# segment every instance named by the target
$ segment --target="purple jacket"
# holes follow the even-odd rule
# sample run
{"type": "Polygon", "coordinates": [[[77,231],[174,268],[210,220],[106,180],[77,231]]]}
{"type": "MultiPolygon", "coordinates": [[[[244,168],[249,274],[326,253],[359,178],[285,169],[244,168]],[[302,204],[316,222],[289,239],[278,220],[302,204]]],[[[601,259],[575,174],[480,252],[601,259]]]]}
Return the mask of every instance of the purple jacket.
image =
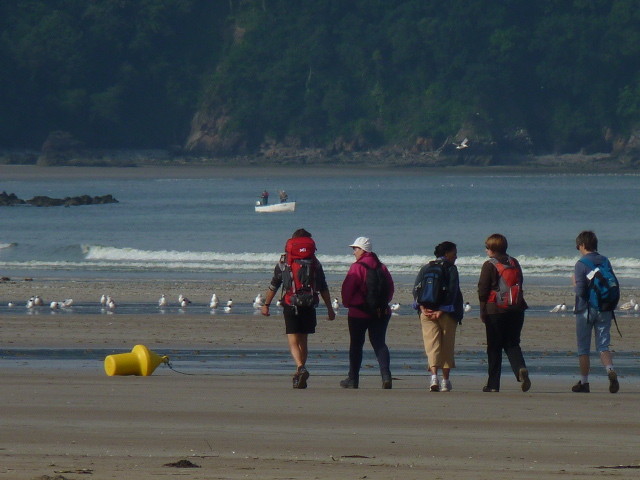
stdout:
{"type": "Polygon", "coordinates": [[[389,286],[389,294],[388,303],[392,300],[394,292],[394,284],[391,275],[386,266],[382,264],[375,253],[365,252],[357,261],[352,264],[343,282],[341,292],[343,305],[348,307],[348,316],[359,318],[368,318],[370,315],[358,307],[365,303],[366,293],[366,282],[367,268],[362,264],[364,263],[370,267],[375,269],[380,263],[389,286]]]}

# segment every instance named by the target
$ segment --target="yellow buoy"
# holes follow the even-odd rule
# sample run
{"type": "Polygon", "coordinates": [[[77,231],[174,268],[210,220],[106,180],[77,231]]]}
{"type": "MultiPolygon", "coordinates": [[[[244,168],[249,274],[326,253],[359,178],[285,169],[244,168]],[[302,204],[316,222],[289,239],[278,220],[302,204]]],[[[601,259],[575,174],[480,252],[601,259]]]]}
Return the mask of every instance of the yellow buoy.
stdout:
{"type": "Polygon", "coordinates": [[[169,359],[168,356],[161,356],[149,350],[143,345],[135,345],[130,353],[114,354],[106,357],[104,363],[105,372],[108,376],[121,375],[126,375],[149,376],[162,363],[168,363],[169,359]]]}

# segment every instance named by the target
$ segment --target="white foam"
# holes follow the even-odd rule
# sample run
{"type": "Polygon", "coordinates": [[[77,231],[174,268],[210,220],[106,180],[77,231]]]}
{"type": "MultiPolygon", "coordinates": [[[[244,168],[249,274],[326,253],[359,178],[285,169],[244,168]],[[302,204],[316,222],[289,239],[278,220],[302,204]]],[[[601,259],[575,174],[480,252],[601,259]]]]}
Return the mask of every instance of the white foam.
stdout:
{"type": "MultiPolygon", "coordinates": [[[[83,259],[75,257],[66,259],[18,261],[0,262],[0,268],[11,269],[43,270],[130,271],[138,270],[163,272],[189,272],[252,273],[271,272],[282,252],[249,252],[239,253],[182,251],[174,250],[150,250],[94,245],[82,245],[83,259]]],[[[578,256],[546,257],[524,255],[518,257],[526,277],[571,277],[578,256]]],[[[388,267],[393,274],[414,276],[423,264],[433,258],[429,256],[417,255],[388,255],[380,254],[380,258],[388,267]]],[[[321,255],[317,255],[326,273],[333,274],[345,274],[353,262],[353,255],[321,255]]],[[[618,278],[640,278],[640,258],[610,258],[618,278]]],[[[461,276],[478,276],[487,256],[460,256],[456,264],[461,276]]]]}

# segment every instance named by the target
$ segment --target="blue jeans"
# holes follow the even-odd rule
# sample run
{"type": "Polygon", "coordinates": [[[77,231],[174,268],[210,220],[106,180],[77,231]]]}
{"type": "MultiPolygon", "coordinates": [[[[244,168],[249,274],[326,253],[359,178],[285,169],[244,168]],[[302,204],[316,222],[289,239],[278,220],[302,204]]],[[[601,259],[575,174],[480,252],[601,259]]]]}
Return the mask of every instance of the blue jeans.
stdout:
{"type": "Polygon", "coordinates": [[[593,309],[589,309],[576,314],[576,330],[578,355],[589,355],[591,343],[591,331],[594,333],[596,351],[601,352],[608,351],[610,343],[610,331],[612,320],[612,312],[599,312],[593,309]]]}

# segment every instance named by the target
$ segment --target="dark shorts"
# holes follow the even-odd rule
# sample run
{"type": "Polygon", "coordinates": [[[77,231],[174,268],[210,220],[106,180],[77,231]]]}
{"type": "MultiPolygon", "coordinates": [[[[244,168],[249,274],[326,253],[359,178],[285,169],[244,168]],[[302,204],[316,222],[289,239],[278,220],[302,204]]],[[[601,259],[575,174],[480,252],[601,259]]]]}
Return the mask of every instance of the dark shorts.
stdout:
{"type": "Polygon", "coordinates": [[[283,311],[286,329],[286,334],[311,334],[315,333],[315,328],[317,324],[316,313],[316,308],[296,308],[289,306],[284,306],[283,311]]]}

